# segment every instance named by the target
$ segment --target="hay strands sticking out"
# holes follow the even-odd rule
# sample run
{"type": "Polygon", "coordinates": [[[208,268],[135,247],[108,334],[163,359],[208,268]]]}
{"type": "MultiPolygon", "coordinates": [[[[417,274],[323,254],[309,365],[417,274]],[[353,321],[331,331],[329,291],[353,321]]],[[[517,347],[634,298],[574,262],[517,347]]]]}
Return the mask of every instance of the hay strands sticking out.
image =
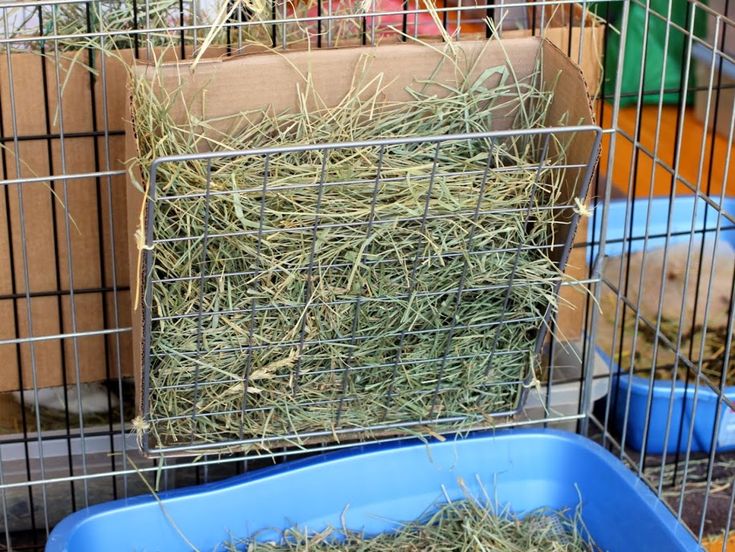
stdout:
{"type": "MultiPolygon", "coordinates": [[[[266,449],[279,443],[306,444],[299,435],[319,433],[339,441],[348,430],[371,436],[370,426],[389,424],[407,429],[451,417],[457,429],[489,423],[492,414],[516,409],[546,308],[556,305],[556,284],[562,275],[548,255],[564,171],[565,145],[556,139],[540,172],[538,139],[519,136],[496,142],[460,140],[443,145],[439,155],[434,143],[365,148],[339,148],[328,151],[296,151],[270,156],[267,173],[263,157],[227,157],[211,162],[209,197],[205,199],[207,164],[196,160],[159,165],[155,209],[153,267],[149,420],[153,443],[222,443],[250,438],[266,449]],[[209,206],[207,234],[230,236],[208,239],[206,255],[202,256],[205,200],[209,206]],[[529,224],[528,208],[532,195],[535,200],[529,224]],[[464,272],[464,291],[456,290],[464,272]]],[[[543,128],[553,92],[539,89],[540,71],[512,83],[505,65],[483,72],[504,76],[496,87],[466,79],[442,98],[430,92],[437,82],[416,83],[410,102],[392,103],[380,100],[383,83],[366,82],[356,73],[354,86],[337,106],[326,106],[306,80],[298,111],[241,113],[225,121],[191,120],[181,123],[170,117],[168,101],[177,91],[158,96],[141,80],[133,90],[142,173],[156,157],[174,154],[486,131],[500,115],[518,118],[518,128],[543,128]]],[[[447,52],[445,60],[469,74],[468,68],[447,52]]]]}
{"type": "MultiPolygon", "coordinates": [[[[715,383],[719,383],[722,377],[723,363],[729,358],[724,381],[726,386],[735,386],[735,343],[731,344],[729,355],[727,349],[728,336],[727,327],[709,327],[704,337],[701,325],[689,326],[681,332],[681,349],[691,359],[694,370],[681,360],[677,362],[676,356],[667,343],[676,344],[679,340],[679,325],[677,321],[668,320],[663,318],[660,325],[660,337],[656,353],[655,379],[671,381],[676,364],[676,380],[683,382],[696,380],[696,371],[701,356],[701,373],[715,383]]],[[[636,376],[649,378],[654,362],[654,350],[657,337],[656,332],[643,323],[638,323],[638,336],[633,350],[633,338],[635,327],[635,317],[628,312],[624,326],[619,323],[617,334],[622,341],[622,349],[616,351],[617,361],[623,371],[627,372],[633,355],[636,376]]],[[[608,323],[603,329],[610,334],[613,326],[613,316],[608,316],[608,323]]],[[[614,307],[605,312],[614,313],[614,307]]]]}
{"type": "Polygon", "coordinates": [[[225,550],[255,552],[305,552],[310,551],[343,552],[447,552],[473,550],[491,550],[495,552],[524,552],[531,550],[550,552],[595,552],[599,550],[590,537],[582,520],[580,508],[573,513],[542,508],[518,517],[505,508],[495,508],[491,501],[468,496],[464,499],[445,503],[416,521],[400,525],[396,531],[370,536],[344,528],[336,530],[330,528],[310,534],[295,527],[282,533],[280,541],[262,542],[253,539],[224,543],[225,550]]]}

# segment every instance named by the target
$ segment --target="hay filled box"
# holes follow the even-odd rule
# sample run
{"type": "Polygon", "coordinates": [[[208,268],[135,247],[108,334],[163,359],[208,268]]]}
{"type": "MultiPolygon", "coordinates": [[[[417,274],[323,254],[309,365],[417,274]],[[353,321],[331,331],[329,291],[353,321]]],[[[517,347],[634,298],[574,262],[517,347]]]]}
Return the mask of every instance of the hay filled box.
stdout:
{"type": "Polygon", "coordinates": [[[264,53],[223,60],[137,66],[132,82],[128,158],[132,159],[128,204],[133,282],[138,282],[133,322],[141,416],[136,423],[145,450],[181,453],[241,448],[264,452],[279,446],[348,441],[414,432],[445,431],[492,425],[492,417],[516,412],[536,376],[535,367],[547,325],[557,305],[558,289],[599,145],[599,128],[593,126],[586,89],[579,68],[550,43],[535,38],[442,44],[406,44],[308,52],[264,53]]]}

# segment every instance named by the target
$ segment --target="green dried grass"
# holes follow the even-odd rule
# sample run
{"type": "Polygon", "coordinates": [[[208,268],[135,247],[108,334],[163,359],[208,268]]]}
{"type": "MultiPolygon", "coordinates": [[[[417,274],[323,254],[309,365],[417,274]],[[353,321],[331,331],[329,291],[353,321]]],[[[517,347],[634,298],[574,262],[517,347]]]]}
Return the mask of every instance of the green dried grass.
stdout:
{"type": "MultiPolygon", "coordinates": [[[[19,2],[18,7],[7,10],[7,17],[2,21],[3,35],[13,39],[27,39],[27,41],[12,43],[13,50],[59,52],[68,56],[83,50],[89,50],[109,53],[135,47],[142,49],[165,47],[175,44],[195,47],[200,56],[211,46],[230,46],[234,51],[249,45],[272,45],[273,25],[263,22],[273,20],[272,5],[264,0],[217,0],[209,11],[202,10],[197,0],[106,0],[102,2],[79,2],[28,7],[19,2]],[[45,36],[60,36],[59,40],[42,40],[45,36]],[[108,33],[103,39],[89,33],[108,33]],[[197,29],[179,29],[196,25],[197,29]],[[152,31],[143,33],[146,28],[152,31]]],[[[291,47],[314,40],[317,35],[316,22],[301,23],[289,20],[307,17],[317,0],[287,2],[287,13],[284,23],[276,25],[278,43],[286,42],[291,47]]],[[[334,4],[332,16],[354,15],[355,18],[338,19],[323,25],[322,36],[330,34],[333,45],[360,38],[363,31],[359,15],[366,11],[363,2],[339,2],[334,4]]],[[[275,18],[285,18],[280,4],[275,18]]]]}
{"type": "MultiPolygon", "coordinates": [[[[69,52],[89,48],[109,50],[131,48],[135,46],[162,46],[171,44],[172,37],[179,38],[180,34],[166,30],[173,25],[180,25],[183,16],[183,24],[191,24],[198,17],[200,22],[205,23],[204,14],[195,12],[195,4],[190,0],[183,1],[183,15],[181,13],[179,0],[150,0],[138,3],[135,10],[133,0],[107,0],[103,2],[87,2],[56,4],[46,4],[39,7],[27,7],[20,3],[17,8],[9,10],[7,18],[4,22],[5,30],[10,38],[28,38],[28,43],[17,43],[32,51],[44,48],[48,51],[58,48],[59,52],[69,52]],[[115,33],[130,30],[131,34],[110,34],[102,44],[101,38],[85,36],[91,33],[115,33]],[[147,28],[156,30],[136,38],[132,31],[147,28]],[[61,38],[52,42],[39,39],[45,36],[61,36],[61,38]]],[[[191,35],[183,38],[191,43],[191,35]]]]}
{"type": "MultiPolygon", "coordinates": [[[[155,245],[152,279],[191,277],[185,282],[153,285],[152,315],[158,317],[185,314],[190,318],[152,322],[149,428],[153,446],[254,439],[258,448],[308,443],[304,435],[318,431],[320,440],[341,440],[339,433],[395,423],[389,433],[411,432],[408,421],[434,422],[459,416],[440,428],[466,428],[490,423],[490,415],[516,408],[523,382],[535,366],[534,347],[544,312],[556,306],[555,284],[561,276],[547,249],[531,249],[551,244],[555,212],[545,208],[556,204],[565,172],[553,166],[565,163],[564,144],[554,141],[535,189],[535,206],[527,225],[527,208],[537,175],[540,147],[538,139],[517,138],[494,144],[479,217],[474,215],[488,159],[488,142],[454,142],[442,146],[433,187],[429,191],[435,146],[425,143],[385,148],[381,169],[382,182],[375,193],[379,148],[334,150],[325,162],[322,151],[272,155],[267,173],[269,190],[264,199],[262,216],[267,233],[258,239],[264,169],[263,157],[240,157],[213,161],[209,205],[210,233],[240,233],[236,237],[208,239],[203,310],[219,314],[203,317],[201,338],[198,333],[203,240],[173,241],[155,245]],[[518,244],[523,246],[507,302],[504,287],[513,271],[518,244]],[[348,228],[323,228],[312,234],[317,211],[320,224],[356,223],[348,228]],[[445,217],[420,224],[428,193],[429,213],[445,217]],[[323,168],[325,182],[352,182],[316,190],[323,168]],[[456,289],[463,271],[467,282],[458,306],[456,289]],[[445,330],[455,318],[457,325],[450,343],[445,330]],[[315,270],[306,269],[313,248],[315,270]],[[258,274],[226,276],[243,270],[258,274]],[[504,249],[493,253],[472,253],[488,249],[504,249]],[[353,327],[354,314],[359,307],[358,324],[353,327]],[[368,221],[375,221],[368,239],[368,221]],[[495,290],[471,290],[494,285],[495,290]]],[[[416,83],[411,103],[381,103],[380,87],[368,98],[361,92],[377,83],[358,83],[337,107],[326,107],[308,84],[298,113],[245,112],[225,122],[193,120],[178,125],[168,113],[176,91],[155,95],[149,82],[136,81],[134,96],[140,162],[144,175],[154,158],[170,154],[482,131],[490,129],[501,113],[515,120],[514,128],[546,127],[546,112],[554,94],[539,89],[540,73],[513,83],[508,65],[486,71],[478,81],[463,80],[442,99],[432,92],[436,83],[416,83]],[[488,88],[483,83],[493,71],[504,75],[499,86],[488,88]]],[[[202,235],[204,228],[206,163],[193,161],[159,166],[154,231],[158,240],[202,235]],[[188,196],[173,202],[159,199],[174,195],[188,196]]],[[[467,76],[472,64],[459,61],[448,47],[445,57],[467,76]]],[[[385,433],[378,429],[360,433],[363,438],[385,433]]]]}
{"type": "MultiPolygon", "coordinates": [[[[636,333],[636,318],[629,309],[626,314],[624,325],[620,319],[617,324],[616,341],[614,352],[616,362],[626,374],[633,359],[635,375],[646,378],[650,377],[654,361],[654,350],[657,339],[656,333],[643,322],[638,323],[634,350],[634,337],[636,333]],[[621,338],[623,342],[620,349],[621,338]]],[[[681,333],[681,355],[691,360],[696,367],[701,359],[701,372],[714,383],[719,384],[727,351],[728,332],[726,327],[708,328],[703,340],[703,328],[699,324],[692,327],[690,323],[681,333]]],[[[689,369],[681,360],[677,361],[675,353],[659,339],[656,357],[655,379],[672,380],[675,372],[677,381],[696,382],[696,373],[689,369]]],[[[604,322],[598,330],[601,334],[597,340],[607,344],[609,352],[615,320],[615,299],[609,293],[603,311],[605,315],[604,322]]],[[[658,333],[674,344],[678,343],[679,335],[679,322],[663,318],[658,333]]],[[[729,359],[725,376],[725,386],[735,386],[735,343],[731,343],[729,359]]]]}
{"type": "Polygon", "coordinates": [[[496,552],[593,552],[599,549],[589,540],[578,512],[573,516],[568,516],[566,512],[541,509],[530,512],[520,519],[507,511],[496,512],[472,498],[445,504],[434,513],[417,521],[403,525],[395,532],[368,537],[361,533],[347,530],[337,531],[330,529],[314,534],[307,534],[297,529],[291,529],[284,532],[280,542],[234,541],[224,544],[227,551],[267,552],[305,552],[309,551],[352,552],[455,552],[486,550],[496,552]]]}

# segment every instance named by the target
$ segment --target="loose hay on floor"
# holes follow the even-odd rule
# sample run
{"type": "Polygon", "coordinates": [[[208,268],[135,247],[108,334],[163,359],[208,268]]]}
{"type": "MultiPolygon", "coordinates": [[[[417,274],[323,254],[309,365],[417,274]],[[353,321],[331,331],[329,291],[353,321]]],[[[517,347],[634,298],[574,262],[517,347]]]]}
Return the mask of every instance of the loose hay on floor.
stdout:
{"type": "Polygon", "coordinates": [[[688,242],[674,243],[667,250],[667,271],[663,277],[665,250],[661,247],[653,247],[643,251],[636,251],[629,255],[606,258],[603,275],[614,286],[621,280],[621,296],[626,297],[635,308],[623,304],[611,287],[604,286],[601,296],[602,314],[597,332],[598,346],[615,360],[623,373],[627,373],[633,365],[634,375],[649,378],[654,365],[655,379],[695,382],[701,361],[701,373],[717,386],[722,380],[727,387],[735,385],[735,353],[732,342],[728,350],[728,319],[733,268],[732,251],[726,242],[714,253],[712,240],[703,243],[699,240],[692,243],[690,256],[688,242]],[[713,253],[718,261],[715,270],[711,269],[713,253]],[[665,293],[659,305],[659,296],[663,285],[665,293]],[[689,268],[686,278],[689,282],[684,286],[687,263],[689,268]],[[656,332],[659,309],[661,318],[656,332]],[[723,367],[727,359],[727,364],[723,378],[723,367]],[[678,359],[675,350],[680,351],[678,359]]]}

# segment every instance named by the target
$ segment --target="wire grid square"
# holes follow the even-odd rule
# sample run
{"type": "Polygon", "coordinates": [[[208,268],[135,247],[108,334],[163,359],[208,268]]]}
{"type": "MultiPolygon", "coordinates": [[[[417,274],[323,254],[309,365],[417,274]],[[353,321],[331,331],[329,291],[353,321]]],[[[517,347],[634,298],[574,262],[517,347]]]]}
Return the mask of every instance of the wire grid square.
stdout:
{"type": "Polygon", "coordinates": [[[572,128],[475,134],[185,156],[158,160],[152,172],[147,232],[152,249],[147,252],[145,374],[144,415],[153,436],[146,446],[159,451],[239,446],[262,448],[379,437],[413,431],[467,428],[490,423],[493,416],[512,414],[520,408],[561,279],[558,249],[568,249],[570,224],[559,216],[574,207],[560,202],[562,180],[584,184],[592,164],[569,165],[552,144],[572,128]],[[178,174],[204,175],[200,193],[176,193],[178,174]],[[238,161],[248,175],[242,180],[221,181],[220,168],[238,161]],[[407,148],[420,149],[425,159],[408,170],[400,164],[407,148]],[[508,151],[535,151],[529,162],[511,161],[508,151]],[[466,160],[460,172],[449,160],[459,155],[466,160]],[[178,166],[173,172],[162,171],[163,163],[178,166]],[[361,163],[344,170],[344,160],[361,163]]]}

